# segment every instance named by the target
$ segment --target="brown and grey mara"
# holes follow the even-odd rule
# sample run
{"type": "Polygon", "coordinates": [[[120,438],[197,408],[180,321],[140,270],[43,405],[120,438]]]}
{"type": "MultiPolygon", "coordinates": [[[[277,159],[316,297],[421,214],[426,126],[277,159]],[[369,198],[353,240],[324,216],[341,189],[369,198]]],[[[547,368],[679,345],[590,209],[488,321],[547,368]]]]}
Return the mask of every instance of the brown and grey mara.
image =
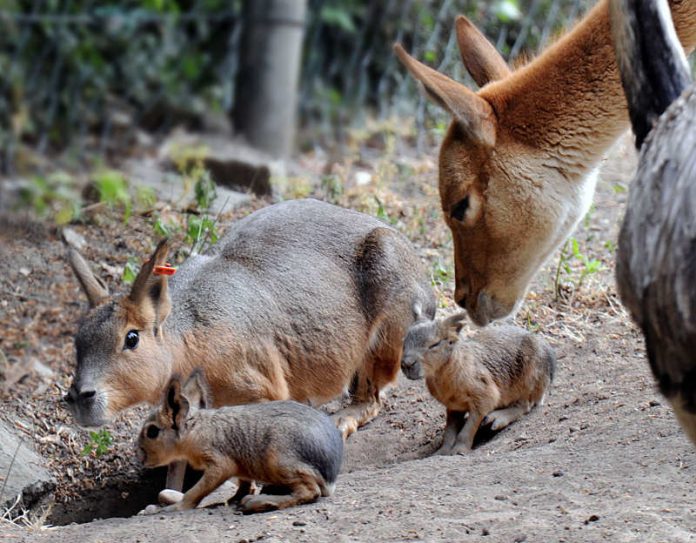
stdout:
{"type": "MultiPolygon", "coordinates": [[[[138,451],[146,467],[157,467],[184,460],[196,469],[204,472],[201,479],[183,495],[181,501],[165,507],[164,511],[175,511],[195,508],[202,499],[231,477],[239,478],[239,488],[232,500],[240,502],[241,509],[247,513],[279,509],[310,502],[333,493],[343,458],[343,440],[341,434],[328,416],[308,406],[292,401],[276,401],[214,409],[200,408],[210,403],[203,373],[197,369],[182,386],[178,375],[172,378],[163,397],[162,404],[144,423],[138,441],[138,451]],[[273,494],[250,494],[251,484],[255,481],[273,487],[273,494]]],[[[163,509],[150,506],[145,512],[154,513],[163,509]]]]}
{"type": "Polygon", "coordinates": [[[507,325],[491,326],[481,330],[468,339],[459,336],[466,314],[460,313],[440,320],[429,320],[422,317],[420,309],[417,305],[414,311],[419,320],[409,330],[405,339],[401,365],[404,373],[410,380],[425,377],[429,393],[447,408],[447,420],[442,444],[437,453],[448,455],[468,452],[472,448],[475,436],[481,424],[490,424],[493,430],[500,430],[530,411],[534,406],[542,404],[555,371],[555,353],[543,339],[521,328],[507,325]]]}

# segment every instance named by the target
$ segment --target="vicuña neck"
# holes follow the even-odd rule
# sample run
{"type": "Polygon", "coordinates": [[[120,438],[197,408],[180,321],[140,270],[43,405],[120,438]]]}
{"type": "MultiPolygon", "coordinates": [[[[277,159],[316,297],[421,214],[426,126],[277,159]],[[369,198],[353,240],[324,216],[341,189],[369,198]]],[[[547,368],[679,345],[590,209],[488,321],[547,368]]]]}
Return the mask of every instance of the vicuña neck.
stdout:
{"type": "MultiPolygon", "coordinates": [[[[611,35],[607,0],[601,0],[574,29],[550,47],[540,56],[506,78],[484,87],[479,93],[494,106],[499,124],[499,137],[509,137],[532,148],[538,149],[570,178],[581,176],[596,165],[611,145],[628,126],[627,107],[617,68],[611,35]]],[[[696,40],[696,0],[685,0],[671,3],[677,34],[688,52],[692,49],[696,40]]]]}

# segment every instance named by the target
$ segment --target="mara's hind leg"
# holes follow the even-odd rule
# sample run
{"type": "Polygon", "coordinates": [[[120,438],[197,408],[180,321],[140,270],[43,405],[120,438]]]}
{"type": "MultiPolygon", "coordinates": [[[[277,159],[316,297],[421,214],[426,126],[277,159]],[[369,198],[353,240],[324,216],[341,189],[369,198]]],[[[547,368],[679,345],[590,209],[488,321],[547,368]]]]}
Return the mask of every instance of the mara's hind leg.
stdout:
{"type": "Polygon", "coordinates": [[[344,441],[360,427],[366,424],[378,415],[381,405],[378,391],[374,386],[371,380],[359,372],[358,377],[358,385],[353,392],[350,405],[338,411],[333,415],[333,419],[337,427],[341,433],[344,441]]]}
{"type": "Polygon", "coordinates": [[[304,472],[295,476],[299,479],[294,483],[287,485],[292,493],[280,495],[268,494],[249,495],[242,499],[240,504],[241,508],[244,513],[253,513],[287,508],[293,506],[316,501],[322,494],[322,488],[318,482],[314,474],[308,472],[304,472]]]}
{"type": "Polygon", "coordinates": [[[380,391],[396,379],[400,366],[400,361],[402,350],[403,330],[395,327],[381,326],[374,334],[371,342],[374,346],[366,357],[366,361],[358,372],[352,395],[351,405],[337,412],[334,416],[337,425],[343,436],[344,440],[362,426],[366,424],[376,417],[381,407],[380,391]]]}
{"type": "Polygon", "coordinates": [[[520,418],[531,410],[532,404],[528,402],[522,402],[505,408],[492,411],[485,417],[482,424],[486,425],[490,424],[491,430],[496,431],[503,429],[520,418]]]}

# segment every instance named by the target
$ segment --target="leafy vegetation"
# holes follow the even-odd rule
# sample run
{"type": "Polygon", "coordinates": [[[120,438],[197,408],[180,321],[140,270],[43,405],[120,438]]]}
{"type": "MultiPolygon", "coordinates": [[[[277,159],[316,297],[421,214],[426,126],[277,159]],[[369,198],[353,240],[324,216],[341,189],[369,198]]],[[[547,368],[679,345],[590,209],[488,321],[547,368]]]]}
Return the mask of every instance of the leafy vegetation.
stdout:
{"type": "Polygon", "coordinates": [[[106,429],[102,429],[98,431],[89,431],[89,441],[83,448],[81,452],[82,456],[88,456],[94,453],[98,458],[108,452],[113,442],[112,434],[106,429]]]}

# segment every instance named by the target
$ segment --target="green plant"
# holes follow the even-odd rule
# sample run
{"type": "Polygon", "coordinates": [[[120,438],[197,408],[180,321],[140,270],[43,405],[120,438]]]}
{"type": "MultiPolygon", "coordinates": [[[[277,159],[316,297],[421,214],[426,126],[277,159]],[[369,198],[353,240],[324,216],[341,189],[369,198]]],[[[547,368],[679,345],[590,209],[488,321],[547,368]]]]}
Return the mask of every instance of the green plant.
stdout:
{"type": "Polygon", "coordinates": [[[378,219],[384,222],[393,226],[398,223],[398,219],[389,215],[383,203],[379,197],[375,195],[374,199],[377,205],[377,209],[375,215],[378,219]]]}
{"type": "Polygon", "coordinates": [[[434,287],[443,287],[449,281],[452,276],[451,271],[446,267],[445,267],[439,258],[432,266],[431,275],[431,285],[434,287]]]}
{"type": "Polygon", "coordinates": [[[214,220],[207,216],[201,216],[189,215],[187,222],[186,234],[185,241],[191,245],[190,254],[197,254],[202,252],[208,243],[215,244],[219,238],[216,225],[217,219],[214,220]]]}
{"type": "Polygon", "coordinates": [[[203,167],[203,165],[199,163],[192,168],[189,174],[195,181],[194,190],[195,198],[198,208],[204,210],[209,209],[212,203],[217,197],[216,185],[211,176],[209,171],[203,167]]]}
{"type": "Polygon", "coordinates": [[[57,225],[65,225],[80,217],[81,201],[79,195],[75,189],[74,182],[71,176],[63,172],[56,172],[46,177],[38,176],[33,178],[29,184],[20,190],[20,198],[23,205],[32,208],[38,216],[51,215],[57,225]]]}
{"type": "Polygon", "coordinates": [[[112,436],[108,430],[102,429],[103,430],[89,432],[89,441],[83,448],[81,452],[82,456],[87,456],[94,452],[97,457],[101,456],[107,453],[113,442],[112,436]]]}
{"type": "Polygon", "coordinates": [[[153,208],[157,202],[157,196],[154,189],[151,187],[140,185],[135,188],[135,199],[136,207],[140,210],[144,211],[149,210],[153,208]]]}
{"type": "Polygon", "coordinates": [[[320,186],[328,201],[334,203],[338,202],[344,191],[343,185],[340,179],[335,175],[324,175],[321,180],[320,186]]]}
{"type": "Polygon", "coordinates": [[[163,221],[161,216],[157,216],[153,224],[153,230],[157,237],[169,237],[180,228],[175,224],[163,221]]]}
{"type": "Polygon", "coordinates": [[[137,276],[139,270],[138,263],[135,257],[129,257],[122,274],[121,279],[124,284],[132,284],[137,276]]]}
{"type": "Polygon", "coordinates": [[[128,181],[122,173],[115,170],[102,170],[94,173],[94,184],[99,194],[99,200],[107,205],[111,208],[119,207],[123,207],[124,213],[124,224],[130,217],[132,209],[132,199],[129,190],[128,181]]]}
{"type": "Polygon", "coordinates": [[[590,259],[588,256],[581,252],[579,244],[576,238],[572,237],[564,244],[559,257],[559,262],[556,270],[554,286],[556,300],[560,297],[561,285],[561,276],[562,272],[571,278],[576,291],[580,289],[583,283],[588,276],[598,272],[603,268],[600,260],[596,259],[590,259]],[[580,266],[580,271],[576,278],[572,279],[573,269],[571,265],[572,262],[577,262],[580,266]]]}

